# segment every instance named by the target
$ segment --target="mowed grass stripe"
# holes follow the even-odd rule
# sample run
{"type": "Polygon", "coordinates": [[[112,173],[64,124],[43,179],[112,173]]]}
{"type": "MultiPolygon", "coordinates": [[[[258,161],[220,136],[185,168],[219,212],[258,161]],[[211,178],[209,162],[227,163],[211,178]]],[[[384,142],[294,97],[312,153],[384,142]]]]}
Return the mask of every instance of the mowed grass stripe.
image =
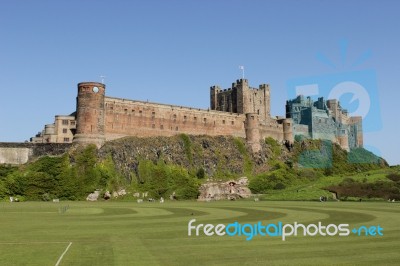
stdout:
{"type": "Polygon", "coordinates": [[[68,243],[63,242],[57,243],[52,242],[50,243],[36,243],[28,242],[26,243],[15,243],[11,244],[9,243],[5,244],[5,243],[0,244],[1,246],[0,251],[1,265],[50,265],[54,266],[62,252],[64,252],[65,248],[68,243]]]}
{"type": "Polygon", "coordinates": [[[148,203],[138,204],[134,202],[74,202],[57,204],[32,202],[0,205],[0,221],[2,228],[0,259],[2,265],[27,265],[27,260],[32,265],[53,265],[70,241],[74,243],[63,259],[61,265],[396,265],[400,258],[398,250],[400,243],[400,215],[398,211],[400,205],[383,202],[379,203],[309,202],[265,202],[238,201],[234,202],[184,202],[148,203]],[[246,241],[244,236],[236,237],[221,237],[213,236],[187,237],[187,222],[193,218],[202,223],[264,222],[322,221],[326,223],[352,223],[373,225],[379,223],[384,229],[384,237],[360,237],[352,235],[348,237],[290,237],[284,242],[278,237],[273,238],[256,236],[252,241],[246,241]],[[58,207],[69,204],[69,209],[63,214],[58,213],[58,207]],[[5,245],[12,242],[28,243],[25,245],[5,245]],[[61,242],[59,243],[38,244],[33,242],[61,242]]]}

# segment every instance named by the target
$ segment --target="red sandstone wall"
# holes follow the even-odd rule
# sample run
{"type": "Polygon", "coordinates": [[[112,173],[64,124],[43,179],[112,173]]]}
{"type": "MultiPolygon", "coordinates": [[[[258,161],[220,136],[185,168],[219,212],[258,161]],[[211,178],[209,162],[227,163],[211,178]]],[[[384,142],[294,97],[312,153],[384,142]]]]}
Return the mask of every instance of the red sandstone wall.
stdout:
{"type": "Polygon", "coordinates": [[[262,124],[260,126],[260,135],[261,139],[264,139],[268,137],[271,137],[280,142],[284,141],[283,127],[281,124],[270,122],[272,123],[268,123],[262,124]]]}
{"type": "Polygon", "coordinates": [[[205,134],[213,136],[222,135],[231,135],[245,138],[245,131],[244,127],[245,115],[241,114],[232,114],[224,112],[201,110],[193,108],[183,107],[129,100],[107,97],[105,99],[105,126],[106,140],[109,140],[126,136],[136,136],[140,137],[153,136],[170,136],[182,133],[196,135],[200,135],[205,134]]]}

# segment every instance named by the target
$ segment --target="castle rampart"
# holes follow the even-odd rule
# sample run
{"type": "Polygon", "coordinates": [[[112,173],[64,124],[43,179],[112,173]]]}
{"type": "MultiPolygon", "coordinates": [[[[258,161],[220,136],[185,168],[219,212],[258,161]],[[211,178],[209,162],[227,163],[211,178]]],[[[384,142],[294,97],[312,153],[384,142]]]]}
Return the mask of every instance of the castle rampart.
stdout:
{"type": "Polygon", "coordinates": [[[250,87],[246,79],[241,79],[233,83],[231,88],[222,89],[218,86],[211,86],[210,91],[210,109],[203,109],[110,97],[105,95],[105,85],[97,82],[83,82],[78,84],[78,91],[75,120],[73,116],[56,116],[56,122],[45,127],[42,136],[31,139],[35,142],[70,142],[70,135],[75,143],[94,143],[100,146],[106,141],[129,136],[145,137],[150,136],[170,136],[182,133],[194,135],[208,135],[212,136],[229,135],[245,138],[255,153],[260,150],[262,141],[267,137],[271,137],[280,142],[292,143],[297,134],[307,138],[329,139],[339,144],[344,148],[362,147],[363,140],[362,129],[362,121],[360,117],[349,117],[347,111],[341,108],[340,103],[336,100],[325,101],[322,97],[316,101],[300,96],[293,100],[287,101],[286,110],[286,117],[270,117],[270,87],[266,84],[262,84],[257,88],[250,87]]]}
{"type": "Polygon", "coordinates": [[[118,98],[106,97],[105,100],[106,117],[105,122],[105,139],[109,140],[129,135],[142,137],[149,136],[171,136],[179,133],[183,133],[197,135],[209,135],[213,136],[222,135],[231,135],[239,137],[245,137],[244,130],[245,115],[238,114],[172,105],[122,99],[118,98]]]}

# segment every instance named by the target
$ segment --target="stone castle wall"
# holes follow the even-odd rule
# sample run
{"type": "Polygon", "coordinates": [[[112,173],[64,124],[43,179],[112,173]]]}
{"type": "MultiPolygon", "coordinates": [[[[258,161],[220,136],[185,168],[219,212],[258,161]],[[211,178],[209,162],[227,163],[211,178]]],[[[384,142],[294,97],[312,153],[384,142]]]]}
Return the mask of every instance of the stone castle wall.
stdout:
{"type": "Polygon", "coordinates": [[[196,135],[208,135],[212,136],[223,135],[230,135],[240,137],[245,137],[244,125],[245,121],[245,115],[239,114],[200,109],[178,106],[122,99],[118,98],[105,97],[105,136],[106,140],[110,140],[126,136],[136,136],[140,137],[155,136],[170,136],[181,133],[196,135]]]}
{"type": "Polygon", "coordinates": [[[72,144],[66,143],[12,143],[0,142],[0,164],[9,164],[14,165],[23,164],[29,161],[30,159],[46,155],[51,156],[60,155],[66,152],[70,148],[72,144]]]}
{"type": "Polygon", "coordinates": [[[74,142],[89,143],[96,143],[99,147],[107,140],[111,140],[129,136],[145,137],[152,136],[171,136],[182,133],[193,135],[207,135],[212,136],[229,135],[248,139],[250,145],[254,151],[258,151],[260,147],[260,141],[268,136],[280,141],[293,141],[293,137],[290,119],[275,119],[270,116],[270,93],[269,86],[264,84],[257,89],[249,87],[247,80],[242,79],[234,83],[232,88],[227,90],[220,90],[218,86],[211,87],[210,94],[211,110],[206,110],[180,106],[109,97],[105,97],[105,84],[90,82],[78,83],[78,90],[76,118],[77,124],[74,142]]]}
{"type": "MultiPolygon", "coordinates": [[[[350,117],[337,100],[324,101],[321,97],[315,102],[309,97],[300,96],[293,100],[287,101],[286,110],[286,117],[270,117],[270,86],[264,83],[257,88],[250,87],[246,79],[241,79],[233,83],[231,88],[225,89],[215,86],[210,87],[210,109],[206,110],[195,108],[125,99],[105,96],[106,85],[98,82],[83,82],[78,84],[78,91],[76,113],[76,121],[70,121],[77,128],[71,127],[74,143],[94,143],[100,146],[106,141],[129,136],[145,137],[152,136],[171,136],[182,133],[193,135],[207,135],[212,136],[227,135],[245,138],[254,151],[259,151],[260,142],[267,137],[271,137],[280,142],[293,142],[295,134],[314,139],[328,139],[338,143],[344,148],[361,147],[363,143],[362,126],[362,121],[360,117],[350,117]]],[[[66,132],[66,126],[62,125],[55,135],[60,135],[61,130],[66,132]]],[[[61,140],[69,139],[64,136],[61,140]]]]}
{"type": "Polygon", "coordinates": [[[242,114],[253,113],[257,114],[260,118],[260,120],[268,120],[270,117],[270,92],[269,85],[265,84],[261,84],[258,89],[250,87],[247,79],[241,79],[232,84],[232,87],[227,89],[222,89],[218,86],[212,86],[210,89],[210,106],[212,110],[216,110],[226,112],[238,113],[242,114]]]}
{"type": "Polygon", "coordinates": [[[357,116],[351,117],[346,110],[341,107],[340,102],[334,99],[325,101],[322,96],[315,102],[309,97],[305,98],[301,95],[294,99],[286,102],[286,116],[293,119],[294,125],[293,127],[294,135],[299,135],[312,138],[313,139],[323,139],[330,140],[338,144],[344,149],[348,150],[352,148],[363,147],[362,118],[357,116]]]}

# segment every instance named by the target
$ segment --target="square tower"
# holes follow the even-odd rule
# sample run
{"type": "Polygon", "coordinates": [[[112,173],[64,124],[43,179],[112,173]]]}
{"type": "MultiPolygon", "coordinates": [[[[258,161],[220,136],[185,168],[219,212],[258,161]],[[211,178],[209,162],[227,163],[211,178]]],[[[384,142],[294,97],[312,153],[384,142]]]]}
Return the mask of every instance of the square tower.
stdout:
{"type": "Polygon", "coordinates": [[[270,88],[268,84],[263,84],[258,87],[260,88],[253,88],[248,85],[248,79],[241,79],[233,83],[231,88],[225,89],[224,90],[217,86],[212,86],[210,89],[210,106],[212,110],[227,112],[244,114],[251,113],[257,114],[261,120],[268,120],[270,117],[270,88]]]}

